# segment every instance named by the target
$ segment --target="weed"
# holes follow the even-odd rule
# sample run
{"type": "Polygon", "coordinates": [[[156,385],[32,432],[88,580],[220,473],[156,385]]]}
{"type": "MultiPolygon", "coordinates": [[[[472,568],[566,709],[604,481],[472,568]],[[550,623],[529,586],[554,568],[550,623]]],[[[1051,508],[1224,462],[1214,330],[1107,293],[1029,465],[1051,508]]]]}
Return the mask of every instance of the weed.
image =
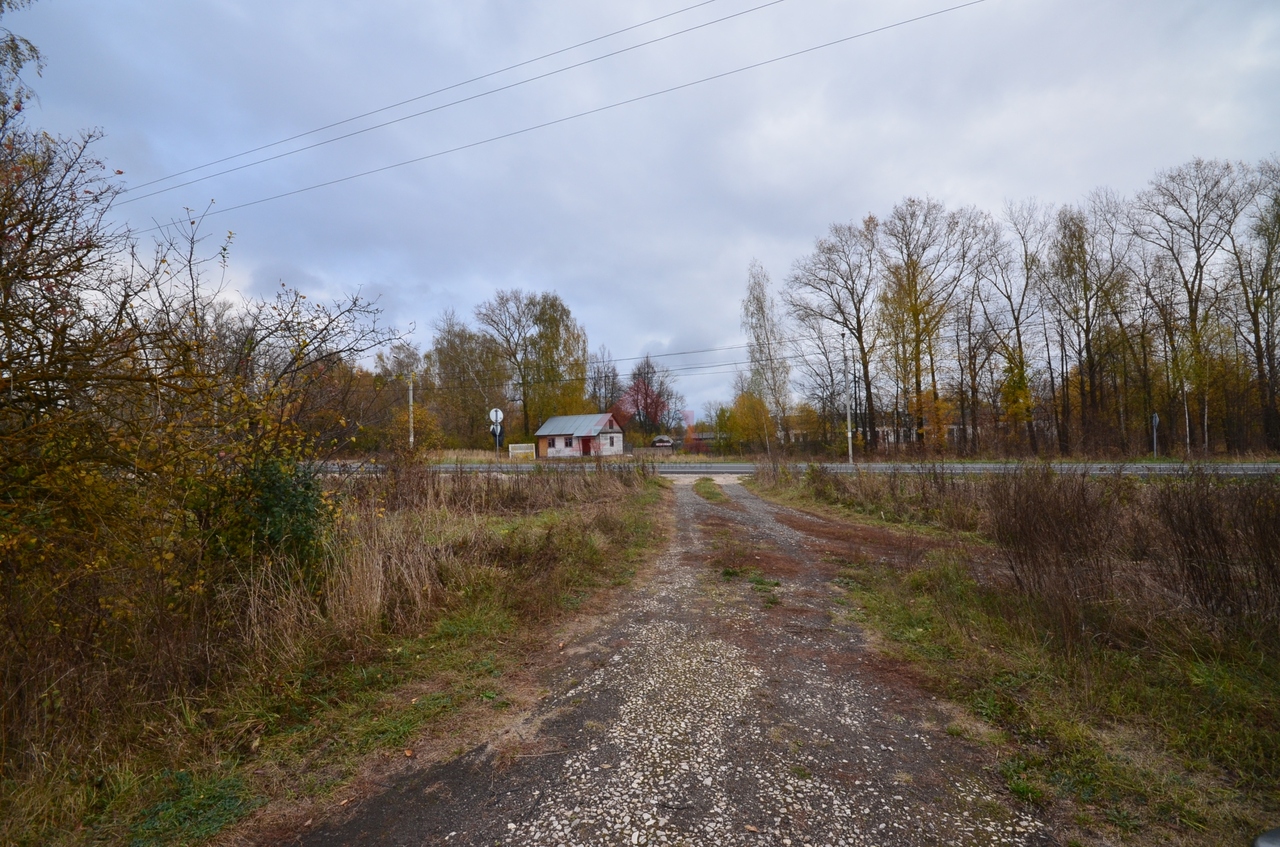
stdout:
{"type": "Polygon", "coordinates": [[[1003,708],[997,695],[990,691],[977,691],[971,697],[971,704],[975,713],[987,721],[996,722],[1002,717],[1003,708]]]}
{"type": "Polygon", "coordinates": [[[698,495],[709,502],[715,503],[726,502],[730,499],[723,491],[721,487],[708,477],[701,477],[695,481],[693,488],[698,495]]]}
{"type": "Polygon", "coordinates": [[[763,592],[770,592],[781,585],[780,581],[774,580],[770,580],[757,573],[750,576],[748,580],[753,585],[753,590],[763,592]]]}
{"type": "Polygon", "coordinates": [[[1028,778],[1028,773],[1032,769],[1030,763],[1018,755],[1002,762],[999,767],[999,771],[1005,779],[1010,792],[1022,802],[1037,804],[1041,803],[1045,797],[1045,791],[1028,778]]]}
{"type": "Polygon", "coordinates": [[[812,778],[812,772],[806,767],[802,765],[797,765],[790,768],[790,772],[796,777],[803,780],[808,780],[812,778]]]}
{"type": "Polygon", "coordinates": [[[164,798],[141,813],[131,830],[131,847],[147,847],[198,842],[215,834],[227,824],[238,819],[261,802],[240,777],[197,777],[186,771],[162,773],[158,778],[164,798]]]}
{"type": "Polygon", "coordinates": [[[1141,818],[1127,810],[1119,807],[1109,807],[1104,814],[1106,821],[1124,832],[1132,832],[1143,828],[1144,824],[1141,818]]]}

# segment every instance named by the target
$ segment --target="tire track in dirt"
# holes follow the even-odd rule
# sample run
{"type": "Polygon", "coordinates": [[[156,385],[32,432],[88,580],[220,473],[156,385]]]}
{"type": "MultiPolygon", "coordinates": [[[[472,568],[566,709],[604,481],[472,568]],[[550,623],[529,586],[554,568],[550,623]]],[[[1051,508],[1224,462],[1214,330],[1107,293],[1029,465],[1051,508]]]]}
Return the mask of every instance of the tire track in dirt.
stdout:
{"type": "MultiPolygon", "coordinates": [[[[547,698],[500,740],[439,765],[400,776],[385,792],[366,801],[356,815],[282,842],[305,845],[755,845],[1054,844],[1046,823],[1012,803],[991,775],[992,756],[980,746],[944,732],[951,714],[865,647],[860,631],[836,602],[835,567],[823,561],[836,533],[807,534],[816,519],[763,502],[735,483],[724,486],[732,502],[716,507],[695,495],[688,480],[676,480],[674,543],[604,617],[578,632],[559,667],[546,669],[547,698]]],[[[874,537],[865,541],[885,553],[893,539],[874,537]]],[[[842,542],[857,549],[857,537],[842,542]]]]}

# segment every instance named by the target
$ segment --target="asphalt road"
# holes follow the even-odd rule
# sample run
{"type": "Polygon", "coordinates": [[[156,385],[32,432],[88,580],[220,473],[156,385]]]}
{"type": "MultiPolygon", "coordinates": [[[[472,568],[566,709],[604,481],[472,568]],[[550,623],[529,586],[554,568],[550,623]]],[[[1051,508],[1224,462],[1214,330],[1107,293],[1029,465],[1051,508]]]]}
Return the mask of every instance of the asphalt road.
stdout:
{"type": "MultiPolygon", "coordinates": [[[[1073,473],[1097,476],[1120,475],[1139,477],[1160,477],[1183,476],[1199,470],[1216,476],[1233,477],[1259,477],[1280,474],[1280,462],[1222,462],[1191,464],[1178,462],[1050,462],[1045,464],[1060,473],[1073,473]]],[[[832,473],[917,474],[944,474],[960,476],[976,476],[1011,473],[1032,463],[1020,462],[972,462],[939,461],[935,462],[886,462],[818,463],[832,473]]],[[[537,463],[460,464],[438,466],[443,472],[482,473],[527,473],[539,470],[595,469],[596,465],[589,462],[554,461],[537,463]]],[[[721,474],[742,475],[754,473],[757,465],[751,462],[650,462],[656,472],[665,476],[697,475],[702,476],[721,474]]],[[[348,462],[327,462],[322,465],[322,473],[332,474],[379,473],[382,467],[375,464],[348,462]]],[[[789,468],[802,473],[810,463],[790,463],[789,468]]]]}

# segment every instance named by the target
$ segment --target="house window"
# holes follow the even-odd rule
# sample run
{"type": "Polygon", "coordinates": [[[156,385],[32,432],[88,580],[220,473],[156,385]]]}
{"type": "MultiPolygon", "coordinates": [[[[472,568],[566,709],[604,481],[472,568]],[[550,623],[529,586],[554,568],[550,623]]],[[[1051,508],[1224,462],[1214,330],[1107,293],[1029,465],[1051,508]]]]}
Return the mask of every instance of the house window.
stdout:
{"type": "Polygon", "coordinates": [[[564,439],[564,446],[567,448],[571,448],[573,445],[573,436],[566,436],[564,439]]]}
{"type": "Polygon", "coordinates": [[[611,447],[615,446],[614,437],[613,435],[609,436],[609,446],[611,447]]]}
{"type": "Polygon", "coordinates": [[[552,437],[548,437],[548,441],[547,443],[549,449],[554,449],[556,446],[556,440],[554,436],[550,436],[552,437]]]}

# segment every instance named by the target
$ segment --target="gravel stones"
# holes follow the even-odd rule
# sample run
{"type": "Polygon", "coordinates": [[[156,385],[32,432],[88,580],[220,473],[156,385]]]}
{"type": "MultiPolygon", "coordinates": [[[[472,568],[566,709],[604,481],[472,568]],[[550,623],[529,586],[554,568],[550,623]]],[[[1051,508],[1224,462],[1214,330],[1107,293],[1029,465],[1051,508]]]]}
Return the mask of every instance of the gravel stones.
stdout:
{"type": "Polygon", "coordinates": [[[579,649],[551,686],[540,727],[564,752],[505,763],[479,750],[419,778],[416,789],[400,788],[372,805],[386,808],[305,843],[323,844],[696,845],[1027,845],[1052,843],[1045,826],[1032,812],[1014,805],[989,774],[989,753],[935,728],[948,722],[906,683],[879,677],[859,661],[865,653],[857,627],[832,614],[832,589],[807,550],[805,536],[772,520],[773,509],[736,485],[724,487],[738,506],[730,510],[705,503],[686,481],[676,481],[678,537],[653,571],[579,649]],[[713,518],[774,555],[790,559],[777,605],[764,607],[745,579],[727,583],[707,564],[710,542],[701,524],[713,518]]]}

